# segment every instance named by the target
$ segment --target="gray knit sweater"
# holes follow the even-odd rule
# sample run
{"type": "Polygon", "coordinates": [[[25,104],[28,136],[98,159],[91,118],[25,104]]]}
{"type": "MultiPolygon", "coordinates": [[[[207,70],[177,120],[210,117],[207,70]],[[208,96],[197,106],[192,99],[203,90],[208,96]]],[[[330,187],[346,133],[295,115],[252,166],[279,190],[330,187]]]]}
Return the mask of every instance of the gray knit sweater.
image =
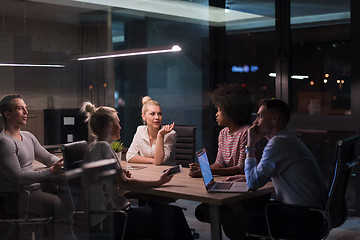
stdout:
{"type": "Polygon", "coordinates": [[[35,189],[39,187],[39,182],[47,179],[52,175],[49,168],[37,171],[34,170],[33,163],[35,159],[49,167],[53,165],[59,158],[51,154],[41,146],[37,139],[29,132],[25,131],[21,131],[22,140],[21,141],[10,136],[3,131],[0,135],[0,192],[16,191],[18,189],[35,189]]]}

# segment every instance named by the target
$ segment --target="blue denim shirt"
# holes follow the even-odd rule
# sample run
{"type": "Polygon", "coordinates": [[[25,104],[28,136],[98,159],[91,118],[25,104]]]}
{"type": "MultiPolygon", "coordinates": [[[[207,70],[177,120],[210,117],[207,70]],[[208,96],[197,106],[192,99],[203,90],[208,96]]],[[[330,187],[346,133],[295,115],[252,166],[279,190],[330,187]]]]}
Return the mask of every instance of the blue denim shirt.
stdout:
{"type": "Polygon", "coordinates": [[[245,173],[248,188],[254,190],[259,188],[271,180],[274,186],[277,200],[289,204],[293,204],[312,207],[323,207],[326,200],[326,191],[323,177],[316,159],[310,151],[292,132],[285,128],[272,138],[268,142],[264,149],[260,162],[256,165],[256,158],[247,158],[245,162],[245,173]]]}

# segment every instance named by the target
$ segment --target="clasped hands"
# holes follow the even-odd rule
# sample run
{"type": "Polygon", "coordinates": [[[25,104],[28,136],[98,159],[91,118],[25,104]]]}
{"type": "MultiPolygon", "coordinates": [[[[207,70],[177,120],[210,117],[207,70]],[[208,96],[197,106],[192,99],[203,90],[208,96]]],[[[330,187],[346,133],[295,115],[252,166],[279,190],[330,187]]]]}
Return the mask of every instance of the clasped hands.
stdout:
{"type": "MultiPolygon", "coordinates": [[[[200,165],[197,163],[192,163],[190,164],[189,165],[190,169],[189,170],[189,176],[194,177],[200,177],[202,176],[200,168],[200,165]]],[[[246,180],[245,175],[233,175],[235,176],[230,176],[224,179],[223,181],[228,181],[241,182],[245,182],[246,180]]]]}

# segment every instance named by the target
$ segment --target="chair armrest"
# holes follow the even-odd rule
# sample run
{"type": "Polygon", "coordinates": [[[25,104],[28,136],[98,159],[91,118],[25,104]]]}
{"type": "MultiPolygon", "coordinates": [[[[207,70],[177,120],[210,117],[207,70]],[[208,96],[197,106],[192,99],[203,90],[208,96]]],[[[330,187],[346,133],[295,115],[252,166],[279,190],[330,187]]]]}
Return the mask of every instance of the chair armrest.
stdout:
{"type": "MultiPolygon", "coordinates": [[[[127,212],[123,210],[115,209],[111,210],[97,211],[90,211],[90,214],[99,214],[114,213],[121,213],[125,215],[126,216],[127,216],[127,212]]],[[[79,212],[81,212],[80,210],[79,212]]]]}
{"type": "Polygon", "coordinates": [[[342,167],[349,168],[351,168],[360,163],[360,156],[357,156],[357,158],[350,162],[346,163],[343,164],[342,167]]]}
{"type": "Polygon", "coordinates": [[[82,165],[82,160],[77,160],[79,161],[76,161],[72,163],[71,163],[70,167],[71,165],[71,169],[80,168],[82,165]]]}
{"type": "Polygon", "coordinates": [[[15,223],[24,225],[43,224],[43,223],[46,224],[51,222],[53,218],[51,217],[41,217],[37,218],[27,218],[26,220],[22,219],[0,219],[0,224],[1,222],[8,223],[15,223]]]}
{"type": "Polygon", "coordinates": [[[311,208],[302,206],[286,204],[278,202],[272,202],[267,204],[265,208],[265,213],[269,234],[271,238],[276,239],[282,238],[301,239],[306,239],[310,236],[319,236],[319,239],[327,235],[330,229],[330,219],[328,214],[324,209],[311,208]]]}
{"type": "MultiPolygon", "coordinates": [[[[33,225],[34,224],[41,224],[45,223],[46,224],[52,221],[53,217],[52,216],[48,217],[29,217],[29,209],[30,205],[31,193],[29,190],[22,190],[17,192],[2,193],[4,194],[0,197],[6,197],[11,199],[10,201],[14,203],[16,205],[10,207],[16,207],[17,211],[15,214],[11,214],[7,216],[3,216],[6,217],[1,219],[0,220],[1,223],[5,222],[9,223],[22,224],[22,225],[29,224],[33,225]],[[19,198],[25,198],[24,204],[25,203],[26,204],[25,209],[24,216],[18,212],[18,205],[19,198]]],[[[9,209],[9,208],[9,205],[5,207],[9,209]]]]}
{"type": "Polygon", "coordinates": [[[279,202],[277,201],[272,201],[266,205],[266,209],[275,208],[288,208],[300,210],[306,210],[319,212],[323,212],[326,210],[316,208],[312,208],[304,206],[288,204],[279,202]]]}

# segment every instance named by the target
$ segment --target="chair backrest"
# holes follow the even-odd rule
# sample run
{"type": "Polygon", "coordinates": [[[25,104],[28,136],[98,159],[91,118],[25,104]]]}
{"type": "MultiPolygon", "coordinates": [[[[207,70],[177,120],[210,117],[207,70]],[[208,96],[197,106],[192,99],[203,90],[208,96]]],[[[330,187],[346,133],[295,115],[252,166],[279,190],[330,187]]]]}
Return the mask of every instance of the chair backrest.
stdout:
{"type": "Polygon", "coordinates": [[[355,149],[359,136],[358,135],[351,137],[338,141],[336,145],[335,158],[336,156],[336,163],[332,183],[331,183],[326,206],[326,209],[329,214],[330,218],[330,224],[331,228],[335,228],[341,225],[346,221],[348,212],[348,206],[346,196],[348,187],[352,173],[352,170],[355,165],[359,163],[359,158],[355,158],[355,149]]]}
{"type": "MultiPolygon", "coordinates": [[[[87,149],[88,143],[84,140],[78,141],[70,143],[64,144],[59,148],[62,150],[64,162],[64,166],[66,173],[66,175],[72,172],[79,170],[82,166],[83,159],[87,149]]],[[[71,199],[73,204],[74,212],[84,211],[86,208],[86,195],[82,185],[81,174],[76,177],[68,179],[67,184],[68,182],[68,188],[71,199]]],[[[72,219],[76,222],[74,225],[86,225],[86,217],[81,214],[79,215],[73,215],[76,220],[72,219]],[[82,224],[77,224],[80,222],[82,224]],[[82,223],[85,222],[85,224],[82,223]]]]}
{"type": "Polygon", "coordinates": [[[176,164],[182,165],[183,167],[187,167],[190,163],[194,162],[195,155],[196,135],[195,130],[196,132],[196,127],[192,125],[175,125],[174,128],[177,134],[177,139],[175,148],[176,150],[176,154],[175,161],[176,159],[176,164]]]}
{"type": "Polygon", "coordinates": [[[86,152],[88,143],[84,140],[80,141],[78,141],[70,143],[64,144],[61,146],[62,154],[63,152],[64,166],[65,170],[69,170],[81,167],[82,161],[86,152]]]}

